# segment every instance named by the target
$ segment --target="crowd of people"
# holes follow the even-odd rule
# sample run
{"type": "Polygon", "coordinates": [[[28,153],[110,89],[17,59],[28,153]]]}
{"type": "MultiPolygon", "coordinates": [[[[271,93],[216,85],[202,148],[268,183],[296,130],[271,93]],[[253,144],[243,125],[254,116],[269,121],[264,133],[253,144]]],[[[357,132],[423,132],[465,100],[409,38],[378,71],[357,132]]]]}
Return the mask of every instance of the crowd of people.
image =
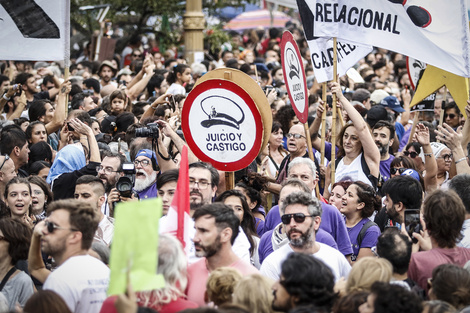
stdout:
{"type": "Polygon", "coordinates": [[[437,92],[433,111],[413,111],[409,108],[413,93],[404,55],[378,48],[355,66],[356,76],[341,76],[338,83],[323,85],[316,82],[302,28],[290,22],[285,26],[292,32],[300,48],[307,76],[309,111],[308,131],[300,123],[289,101],[280,59],[281,29],[254,30],[231,34],[231,44],[224,44],[215,59],[207,54],[203,62],[190,64],[173,50],[144,49],[139,38],[133,38],[121,54],[103,62],[90,61],[87,54],[73,60],[68,80],[63,78],[63,69],[57,63],[13,61],[0,62],[1,117],[0,150],[0,312],[103,312],[251,312],[258,313],[281,312],[391,312],[470,312],[470,122],[464,117],[470,115],[470,103],[463,113],[444,88],[437,92]],[[176,191],[182,150],[187,145],[180,125],[186,122],[181,116],[186,97],[201,76],[219,67],[241,70],[264,90],[274,118],[268,144],[250,166],[235,173],[235,188],[227,189],[225,173],[199,160],[189,149],[189,196],[191,217],[189,253],[185,253],[181,242],[164,231],[169,222],[167,215],[176,191]],[[129,280],[126,294],[108,296],[110,250],[113,244],[115,204],[142,201],[160,196],[163,204],[156,273],[162,274],[166,285],[159,289],[134,292],[129,280]],[[333,122],[331,101],[334,94],[339,113],[333,122]],[[314,158],[310,160],[306,137],[311,137],[314,158]],[[324,87],[329,96],[321,100],[324,87]]]}

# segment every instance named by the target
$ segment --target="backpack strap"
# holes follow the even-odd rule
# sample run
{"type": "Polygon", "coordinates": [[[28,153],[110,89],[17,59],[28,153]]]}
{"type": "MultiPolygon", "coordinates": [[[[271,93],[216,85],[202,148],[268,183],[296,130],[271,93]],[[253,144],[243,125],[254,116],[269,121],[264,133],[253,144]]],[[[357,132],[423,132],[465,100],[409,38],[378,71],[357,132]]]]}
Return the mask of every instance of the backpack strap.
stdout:
{"type": "Polygon", "coordinates": [[[359,249],[362,243],[362,242],[367,230],[371,227],[375,225],[376,226],[378,225],[374,222],[369,220],[369,221],[366,222],[361,229],[357,237],[357,242],[359,249]]]}
{"type": "Polygon", "coordinates": [[[2,280],[0,284],[0,290],[1,292],[8,281],[9,279],[16,271],[17,270],[16,267],[12,267],[7,273],[2,280]]]}

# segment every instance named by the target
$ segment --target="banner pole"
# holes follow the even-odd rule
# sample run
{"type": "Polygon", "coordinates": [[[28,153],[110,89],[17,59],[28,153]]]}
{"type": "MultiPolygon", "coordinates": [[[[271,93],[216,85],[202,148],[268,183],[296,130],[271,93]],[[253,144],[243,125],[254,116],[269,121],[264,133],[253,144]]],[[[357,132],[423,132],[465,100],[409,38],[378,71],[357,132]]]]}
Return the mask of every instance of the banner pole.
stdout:
{"type": "MultiPolygon", "coordinates": [[[[308,150],[309,158],[314,162],[315,162],[313,152],[311,139],[309,130],[308,123],[304,123],[305,137],[306,135],[308,150]]],[[[320,199],[320,196],[319,187],[317,183],[316,186],[315,186],[317,198],[320,199]]],[[[319,173],[319,168],[318,171],[319,173]]]]}
{"type": "MultiPolygon", "coordinates": [[[[320,165],[326,165],[324,164],[325,152],[326,130],[326,124],[327,104],[327,92],[326,94],[327,85],[325,81],[323,84],[322,82],[322,100],[325,106],[321,117],[322,120],[321,125],[321,156],[320,165]]],[[[324,178],[323,180],[320,180],[320,185],[323,189],[324,188],[325,182],[324,178]]]]}
{"type": "Polygon", "coordinates": [[[234,189],[235,184],[234,179],[234,172],[225,172],[225,184],[226,190],[230,190],[234,189]]]}
{"type": "MultiPolygon", "coordinates": [[[[445,90],[443,102],[441,106],[441,109],[439,121],[439,126],[441,126],[442,127],[444,120],[445,107],[447,99],[447,88],[448,87],[444,86],[445,90]]],[[[437,142],[440,142],[438,139],[437,142]]]]}
{"type": "MultiPolygon", "coordinates": [[[[336,149],[336,125],[337,107],[336,103],[337,99],[336,95],[333,93],[332,97],[333,101],[332,120],[332,125],[331,148],[331,159],[330,164],[331,182],[332,186],[335,182],[336,149]]],[[[333,39],[333,82],[337,83],[337,39],[335,36],[333,39]]],[[[326,185],[325,188],[329,188],[326,185]]]]}

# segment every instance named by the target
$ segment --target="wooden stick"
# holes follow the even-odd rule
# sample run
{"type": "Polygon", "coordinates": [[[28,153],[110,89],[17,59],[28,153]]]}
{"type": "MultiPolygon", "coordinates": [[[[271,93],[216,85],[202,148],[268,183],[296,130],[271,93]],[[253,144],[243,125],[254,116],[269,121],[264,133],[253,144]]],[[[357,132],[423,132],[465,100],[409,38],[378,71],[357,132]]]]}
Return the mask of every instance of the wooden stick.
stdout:
{"type": "MultiPolygon", "coordinates": [[[[307,140],[308,151],[309,157],[313,162],[315,162],[313,152],[311,139],[309,130],[308,123],[304,123],[305,136],[307,140]]],[[[320,195],[319,188],[318,184],[316,184],[316,188],[315,186],[317,198],[320,199],[320,195]]],[[[319,172],[319,169],[318,170],[319,172]]]]}
{"type": "Polygon", "coordinates": [[[412,130],[411,128],[410,136],[409,136],[407,144],[408,144],[413,141],[412,140],[412,139],[415,133],[416,126],[419,120],[419,112],[417,111],[415,111],[415,115],[413,121],[412,130]]]}
{"type": "MultiPolygon", "coordinates": [[[[335,182],[335,178],[336,152],[335,146],[336,140],[336,125],[337,105],[336,107],[337,98],[334,92],[332,96],[333,100],[332,130],[331,143],[331,159],[330,163],[331,183],[332,186],[335,182]]],[[[337,82],[337,39],[335,36],[333,39],[333,82],[337,82]]],[[[329,188],[326,185],[325,188],[329,188]]]]}
{"type": "MultiPolygon", "coordinates": [[[[321,156],[320,165],[327,165],[324,163],[325,155],[325,151],[326,131],[326,124],[327,104],[327,97],[326,93],[327,85],[325,81],[323,84],[322,82],[322,100],[325,106],[324,110],[322,114],[321,133],[321,156]]],[[[320,180],[320,185],[323,189],[324,188],[325,180],[323,179],[324,180],[320,180]]],[[[318,115],[317,118],[319,118],[318,115]]]]}
{"type": "Polygon", "coordinates": [[[340,108],[337,108],[338,120],[340,121],[341,127],[341,128],[344,127],[345,124],[343,116],[341,111],[340,108]]]}
{"type": "Polygon", "coordinates": [[[258,84],[259,85],[260,84],[258,74],[257,67],[255,63],[254,67],[255,71],[256,81],[258,84]]]}
{"type": "MultiPolygon", "coordinates": [[[[69,115],[68,114],[68,111],[69,95],[67,92],[66,96],[65,107],[65,116],[69,115]]],[[[68,80],[69,76],[69,66],[66,66],[64,70],[64,81],[68,80]]]]}
{"type": "MultiPolygon", "coordinates": [[[[443,102],[444,105],[442,106],[441,104],[441,109],[439,122],[439,126],[443,127],[442,126],[444,121],[445,107],[447,99],[447,88],[445,85],[445,90],[443,102]]],[[[440,142],[438,139],[437,142],[440,142]]]]}
{"type": "Polygon", "coordinates": [[[234,179],[234,172],[225,172],[225,184],[226,190],[230,190],[234,189],[235,184],[234,179]]]}

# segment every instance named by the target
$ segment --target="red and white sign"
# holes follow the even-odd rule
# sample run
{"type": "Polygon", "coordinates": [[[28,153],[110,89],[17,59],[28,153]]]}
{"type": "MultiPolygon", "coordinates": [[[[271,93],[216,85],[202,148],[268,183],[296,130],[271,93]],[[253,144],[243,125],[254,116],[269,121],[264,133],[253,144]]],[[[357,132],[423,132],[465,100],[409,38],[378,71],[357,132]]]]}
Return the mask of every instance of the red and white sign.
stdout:
{"type": "Polygon", "coordinates": [[[195,86],[187,98],[182,113],[182,129],[186,140],[193,153],[201,160],[212,164],[215,168],[225,171],[236,171],[247,167],[257,156],[261,147],[263,135],[263,127],[261,115],[252,97],[234,81],[219,79],[209,79],[195,86]]]}
{"type": "Polygon", "coordinates": [[[283,33],[281,44],[281,58],[284,77],[292,107],[301,123],[306,123],[308,119],[308,97],[305,73],[299,49],[292,35],[288,30],[283,33]]]}

